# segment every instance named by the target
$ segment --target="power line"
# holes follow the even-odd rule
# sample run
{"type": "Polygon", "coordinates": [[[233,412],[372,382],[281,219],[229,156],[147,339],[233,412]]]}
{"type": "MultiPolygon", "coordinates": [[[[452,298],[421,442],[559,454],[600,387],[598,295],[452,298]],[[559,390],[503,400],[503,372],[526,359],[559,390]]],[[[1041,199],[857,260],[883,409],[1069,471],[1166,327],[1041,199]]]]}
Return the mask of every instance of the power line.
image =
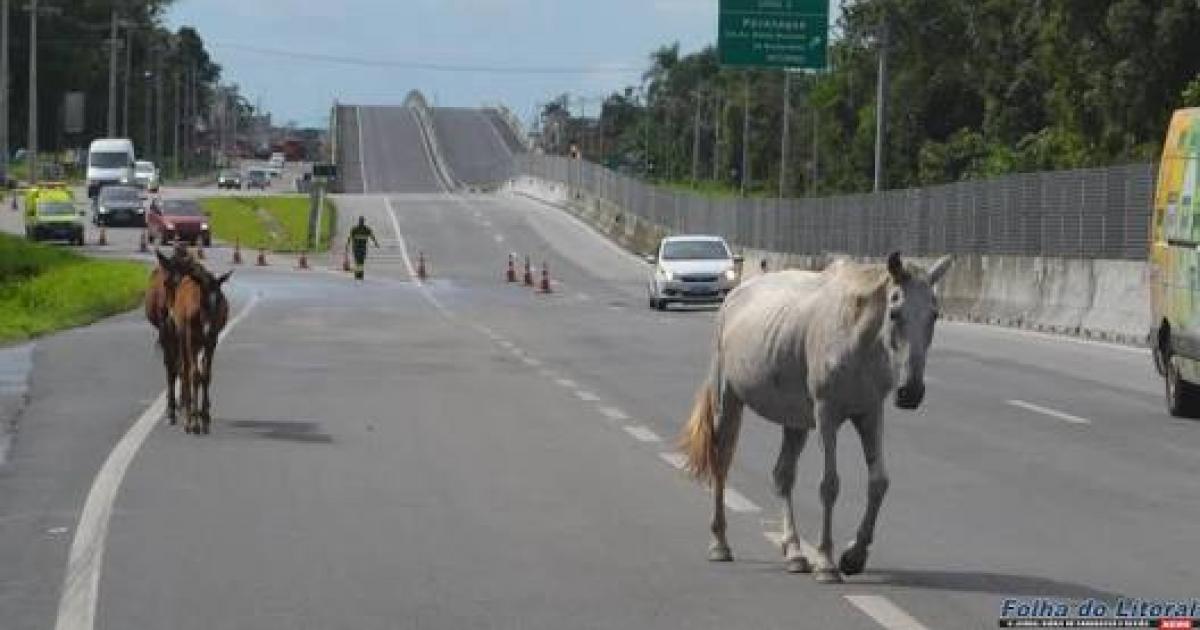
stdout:
{"type": "Polygon", "coordinates": [[[618,74],[641,73],[643,69],[639,68],[614,66],[543,67],[535,66],[494,66],[443,64],[376,59],[310,53],[301,51],[264,48],[219,42],[211,42],[212,47],[287,58],[354,66],[395,68],[438,72],[544,75],[585,74],[618,74]]]}

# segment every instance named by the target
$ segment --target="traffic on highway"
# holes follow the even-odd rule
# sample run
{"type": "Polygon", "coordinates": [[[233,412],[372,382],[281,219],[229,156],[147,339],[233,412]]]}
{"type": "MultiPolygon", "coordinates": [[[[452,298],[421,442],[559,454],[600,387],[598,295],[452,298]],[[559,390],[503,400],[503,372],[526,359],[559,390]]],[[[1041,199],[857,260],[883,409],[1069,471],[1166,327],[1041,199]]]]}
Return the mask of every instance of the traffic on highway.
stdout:
{"type": "Polygon", "coordinates": [[[1200,627],[1200,287],[1200,46],[1200,5],[1190,2],[996,3],[728,0],[682,7],[614,0],[609,7],[360,1],[279,11],[190,0],[42,4],[0,7],[6,54],[0,61],[0,143],[6,187],[0,200],[0,630],[156,628],[811,628],[907,630],[1012,627],[1200,627]],[[67,90],[66,66],[88,79],[67,90]]]}

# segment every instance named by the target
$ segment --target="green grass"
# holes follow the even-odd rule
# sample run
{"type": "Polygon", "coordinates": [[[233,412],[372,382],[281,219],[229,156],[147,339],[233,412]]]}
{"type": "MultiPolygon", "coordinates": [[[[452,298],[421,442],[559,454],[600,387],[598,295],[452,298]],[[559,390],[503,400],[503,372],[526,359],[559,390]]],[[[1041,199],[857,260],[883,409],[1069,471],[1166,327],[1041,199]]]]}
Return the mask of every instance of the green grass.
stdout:
{"type": "Polygon", "coordinates": [[[17,341],[84,324],[134,308],[141,302],[148,276],[148,268],[141,263],[90,259],[56,247],[32,243],[13,236],[0,234],[0,343],[17,341]]]}
{"type": "MultiPolygon", "coordinates": [[[[202,200],[201,204],[209,215],[214,237],[229,243],[239,241],[242,246],[252,250],[261,248],[276,252],[298,252],[306,247],[308,230],[309,197],[296,195],[291,196],[243,197],[215,197],[202,200]]],[[[336,224],[336,207],[332,200],[325,198],[317,250],[322,251],[328,250],[333,229],[336,224]]]]}

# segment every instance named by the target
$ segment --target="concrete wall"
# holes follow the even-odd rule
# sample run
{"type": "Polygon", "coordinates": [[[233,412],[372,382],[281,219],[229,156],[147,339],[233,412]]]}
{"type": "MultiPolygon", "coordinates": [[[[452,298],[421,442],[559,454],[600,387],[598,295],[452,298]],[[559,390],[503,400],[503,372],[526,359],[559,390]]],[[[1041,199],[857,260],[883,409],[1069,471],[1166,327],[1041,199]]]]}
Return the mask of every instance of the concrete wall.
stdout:
{"type": "MultiPolygon", "coordinates": [[[[958,256],[939,289],[943,313],[948,319],[1014,327],[1134,345],[1145,345],[1150,327],[1149,296],[1145,263],[1141,261],[974,255],[958,256]]],[[[555,205],[581,218],[595,229],[637,254],[652,253],[667,231],[603,201],[566,188],[561,184],[523,177],[510,183],[511,192],[555,205]]],[[[760,264],[766,260],[768,271],[789,268],[820,270],[837,255],[800,255],[745,249],[744,274],[760,274],[760,264]]],[[[913,259],[917,264],[930,265],[934,259],[913,259]]]]}

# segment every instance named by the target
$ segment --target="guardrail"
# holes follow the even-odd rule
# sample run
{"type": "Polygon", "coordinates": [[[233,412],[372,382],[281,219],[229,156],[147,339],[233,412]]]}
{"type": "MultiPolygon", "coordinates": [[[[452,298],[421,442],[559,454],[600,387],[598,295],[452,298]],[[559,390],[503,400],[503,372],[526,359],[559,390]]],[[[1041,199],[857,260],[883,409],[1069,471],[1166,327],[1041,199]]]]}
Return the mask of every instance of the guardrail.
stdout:
{"type": "Polygon", "coordinates": [[[791,254],[815,254],[835,252],[857,256],[878,256],[894,250],[920,256],[948,253],[1138,260],[1145,259],[1156,169],[1150,164],[1023,174],[923,188],[821,198],[779,199],[755,198],[718,198],[654,186],[588,162],[555,156],[529,154],[516,156],[519,173],[558,183],[606,202],[674,233],[711,233],[721,235],[739,246],[791,254]]]}

